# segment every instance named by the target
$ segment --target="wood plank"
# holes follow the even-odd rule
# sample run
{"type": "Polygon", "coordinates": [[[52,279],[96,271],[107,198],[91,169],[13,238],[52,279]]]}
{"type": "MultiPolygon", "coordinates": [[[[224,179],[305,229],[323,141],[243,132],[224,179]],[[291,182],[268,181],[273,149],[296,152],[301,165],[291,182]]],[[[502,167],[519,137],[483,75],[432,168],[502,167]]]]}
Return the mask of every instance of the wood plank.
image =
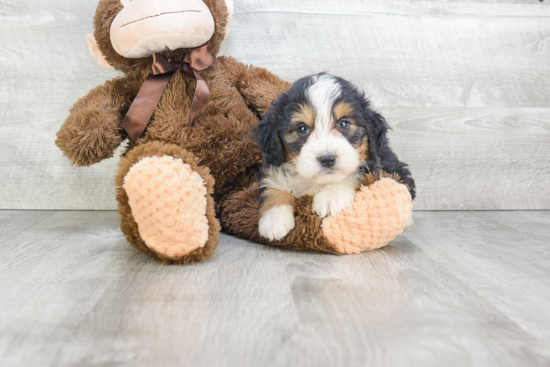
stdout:
{"type": "MultiPolygon", "coordinates": [[[[452,108],[421,108],[394,107],[381,109],[394,131],[390,134],[392,146],[402,160],[409,163],[418,187],[418,196],[415,205],[415,210],[484,210],[545,209],[550,208],[550,109],[452,108]]],[[[0,147],[0,169],[7,174],[8,179],[2,187],[2,207],[31,209],[37,207],[44,209],[116,209],[113,180],[117,158],[104,165],[85,169],[73,167],[61,159],[48,163],[51,156],[57,154],[55,145],[46,143],[30,131],[23,140],[19,138],[0,147]],[[32,145],[50,153],[36,156],[31,152],[25,153],[32,145]],[[18,152],[7,162],[2,160],[14,152],[18,152]],[[50,169],[39,169],[49,164],[50,169]],[[63,171],[71,173],[65,177],[63,171]]]]}
{"type": "Polygon", "coordinates": [[[21,209],[115,209],[113,181],[118,157],[87,169],[72,168],[54,144],[56,132],[68,115],[68,110],[77,99],[99,84],[119,74],[113,70],[105,71],[99,68],[87,50],[85,36],[94,30],[91,23],[98,1],[70,0],[53,1],[15,0],[2,2],[0,14],[0,45],[3,51],[0,57],[0,64],[5,66],[0,69],[0,168],[0,208],[21,209]]]}
{"type": "Polygon", "coordinates": [[[550,107],[547,85],[550,81],[548,58],[550,54],[550,5],[536,1],[516,3],[469,1],[398,1],[376,0],[371,1],[351,0],[322,1],[314,0],[292,1],[247,0],[237,3],[237,11],[231,36],[223,51],[243,61],[263,66],[291,81],[314,72],[328,71],[351,80],[368,92],[377,106],[442,107],[550,107]]]}
{"type": "Polygon", "coordinates": [[[550,207],[550,122],[550,109],[456,108],[392,108],[381,109],[394,129],[391,139],[392,146],[402,160],[409,163],[417,184],[417,199],[414,206],[416,210],[496,210],[545,209],[550,207]]]}
{"type": "Polygon", "coordinates": [[[224,235],[212,260],[188,266],[162,266],[129,247],[117,227],[118,218],[115,212],[8,212],[21,226],[12,226],[0,233],[0,357],[3,366],[93,366],[102,365],[133,366],[347,366],[544,366],[549,365],[550,315],[546,309],[550,296],[547,225],[550,221],[550,212],[519,213],[425,212],[415,213],[415,224],[390,246],[375,252],[343,257],[288,251],[262,246],[224,235]]]}
{"type": "Polygon", "coordinates": [[[32,211],[34,212],[12,211],[0,211],[0,220],[2,224],[2,230],[4,235],[0,237],[0,244],[9,241],[20,233],[25,231],[35,226],[40,222],[46,219],[50,216],[54,214],[54,212],[40,212],[32,211]]]}
{"type": "MultiPolygon", "coordinates": [[[[295,1],[237,0],[233,32],[224,45],[223,52],[245,62],[265,67],[291,81],[310,73],[326,70],[347,78],[363,88],[396,128],[392,138],[401,158],[410,163],[419,185],[417,209],[434,210],[483,209],[550,209],[549,189],[545,183],[549,181],[548,109],[550,105],[550,44],[550,3],[524,0],[448,1],[409,1],[311,0],[295,1]],[[408,120],[406,107],[415,118],[408,120]],[[414,129],[407,121],[415,120],[414,129]]],[[[113,179],[118,157],[86,169],[71,167],[54,145],[55,135],[73,103],[95,86],[118,74],[113,71],[102,71],[88,54],[84,36],[92,30],[91,22],[97,1],[71,0],[4,0],[0,14],[0,65],[10,65],[0,70],[0,209],[115,209],[113,179]]]]}
{"type": "Polygon", "coordinates": [[[545,309],[550,300],[550,292],[538,292],[533,289],[550,289],[550,254],[548,248],[550,241],[550,234],[547,230],[550,218],[550,212],[441,212],[436,215],[429,212],[416,212],[415,223],[404,235],[442,267],[450,272],[484,299],[492,300],[494,307],[529,334],[543,340],[550,340],[550,313],[545,309]]]}

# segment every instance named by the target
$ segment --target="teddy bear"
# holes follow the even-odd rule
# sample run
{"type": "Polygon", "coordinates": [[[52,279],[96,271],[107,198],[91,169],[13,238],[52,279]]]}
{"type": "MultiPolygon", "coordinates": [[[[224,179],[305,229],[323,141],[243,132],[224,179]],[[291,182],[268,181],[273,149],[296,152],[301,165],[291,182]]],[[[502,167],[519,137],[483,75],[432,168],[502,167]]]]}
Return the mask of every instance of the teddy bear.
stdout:
{"type": "Polygon", "coordinates": [[[216,250],[220,230],[257,242],[298,250],[310,250],[333,254],[355,253],[384,246],[401,233],[412,216],[412,197],[407,187],[393,173],[377,172],[365,176],[352,205],[335,217],[319,218],[312,212],[310,196],[297,199],[295,229],[280,241],[270,242],[258,234],[259,211],[257,174],[262,164],[262,153],[251,136],[253,128],[267,112],[273,100],[291,86],[263,68],[243,64],[230,57],[218,56],[221,44],[229,32],[233,7],[233,0],[100,0],[94,19],[94,34],[88,36],[89,50],[103,68],[113,67],[124,74],[95,88],[77,102],[57,134],[56,144],[70,161],[78,166],[89,166],[111,157],[122,143],[128,142],[119,164],[115,185],[121,229],[132,246],[164,264],[185,264],[208,259],[216,250]]]}

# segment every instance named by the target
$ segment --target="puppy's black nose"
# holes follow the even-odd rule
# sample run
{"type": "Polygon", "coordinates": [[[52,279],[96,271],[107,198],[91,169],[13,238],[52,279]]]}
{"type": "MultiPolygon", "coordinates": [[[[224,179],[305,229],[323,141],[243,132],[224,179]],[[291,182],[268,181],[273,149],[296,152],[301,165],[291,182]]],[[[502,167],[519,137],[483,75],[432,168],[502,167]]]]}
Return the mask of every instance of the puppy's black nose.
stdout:
{"type": "Polygon", "coordinates": [[[335,155],[331,154],[325,154],[325,155],[318,157],[318,161],[319,161],[322,167],[329,168],[333,167],[335,165],[336,159],[335,155]]]}

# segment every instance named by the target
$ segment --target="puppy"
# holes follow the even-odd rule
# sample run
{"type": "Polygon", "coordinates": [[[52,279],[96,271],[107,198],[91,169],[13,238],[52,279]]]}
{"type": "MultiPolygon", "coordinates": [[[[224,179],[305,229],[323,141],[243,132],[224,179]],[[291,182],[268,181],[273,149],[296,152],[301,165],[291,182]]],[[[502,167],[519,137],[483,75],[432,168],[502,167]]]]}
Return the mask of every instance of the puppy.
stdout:
{"type": "Polygon", "coordinates": [[[415,184],[407,165],[399,160],[389,147],[387,133],[389,127],[381,115],[370,109],[369,103],[364,94],[346,80],[324,73],[300,79],[284,94],[275,101],[263,120],[256,127],[253,135],[264,155],[263,166],[260,175],[260,200],[261,204],[259,234],[271,241],[282,240],[295,226],[293,207],[296,198],[306,195],[313,195],[313,211],[321,218],[337,214],[352,204],[362,176],[370,172],[384,171],[390,173],[397,173],[415,197],[415,184]]]}

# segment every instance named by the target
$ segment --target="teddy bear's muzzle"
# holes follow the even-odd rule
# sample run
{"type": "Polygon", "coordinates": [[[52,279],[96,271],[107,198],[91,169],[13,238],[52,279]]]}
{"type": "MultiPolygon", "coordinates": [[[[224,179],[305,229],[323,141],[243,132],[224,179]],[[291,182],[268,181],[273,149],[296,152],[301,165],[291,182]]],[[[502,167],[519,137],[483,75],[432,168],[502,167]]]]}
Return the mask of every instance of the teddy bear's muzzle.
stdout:
{"type": "Polygon", "coordinates": [[[215,30],[215,25],[213,16],[206,4],[201,0],[134,0],[130,2],[124,2],[124,8],[115,18],[111,26],[110,34],[112,46],[118,54],[127,58],[141,58],[150,56],[154,53],[179,49],[186,49],[198,47],[209,41],[215,30]]]}

